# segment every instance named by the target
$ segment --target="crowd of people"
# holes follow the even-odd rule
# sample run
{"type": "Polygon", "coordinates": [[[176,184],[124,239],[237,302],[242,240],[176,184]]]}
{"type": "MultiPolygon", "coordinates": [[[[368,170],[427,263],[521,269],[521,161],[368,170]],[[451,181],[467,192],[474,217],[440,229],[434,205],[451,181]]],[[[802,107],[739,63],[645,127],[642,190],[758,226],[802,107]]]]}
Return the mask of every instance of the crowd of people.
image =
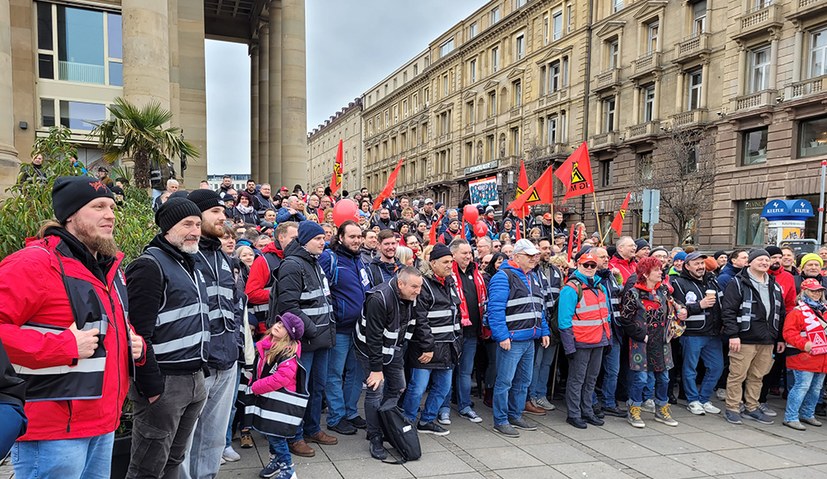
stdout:
{"type": "Polygon", "coordinates": [[[314,444],[337,445],[339,436],[365,430],[370,457],[387,460],[378,411],[381,404],[392,400],[420,433],[445,436],[453,420],[483,421],[478,408],[491,408],[495,432],[512,438],[537,428],[525,415],[543,416],[565,403],[566,422],[577,429],[603,426],[606,414],[626,419],[631,427],[644,428],[648,419],[678,427],[671,408],[679,403],[694,415],[719,414],[732,425],[747,420],[772,425],[777,414],[766,403],[770,393],[787,397],[783,425],[798,430],[821,426],[827,346],[824,323],[827,248],[803,255],[777,246],[705,253],[690,246],[669,249],[624,236],[604,248],[599,234],[587,235],[584,224],[567,225],[561,212],[519,218],[508,211],[501,219],[494,208],[450,208],[429,198],[387,197],[376,212],[368,189],[335,197],[321,185],[309,193],[249,181],[239,193],[227,176],[217,192],[203,181],[201,190],[184,191],[171,179],[154,204],[157,233],[139,257],[124,267],[113,237],[115,196],[94,177],[58,177],[52,194],[55,217],[24,248],[0,262],[0,338],[17,377],[26,381],[25,426],[11,451],[16,477],[96,478],[109,476],[113,439],[127,395],[133,411],[131,458],[127,477],[215,477],[223,463],[241,460],[233,441],[236,434],[241,448],[253,447],[253,429],[266,436],[271,457],[259,477],[295,478],[292,456],[314,457],[314,444]],[[333,208],[345,196],[360,205],[355,217],[334,224],[333,208]],[[38,271],[37,281],[20,281],[20,270],[38,271]]]}

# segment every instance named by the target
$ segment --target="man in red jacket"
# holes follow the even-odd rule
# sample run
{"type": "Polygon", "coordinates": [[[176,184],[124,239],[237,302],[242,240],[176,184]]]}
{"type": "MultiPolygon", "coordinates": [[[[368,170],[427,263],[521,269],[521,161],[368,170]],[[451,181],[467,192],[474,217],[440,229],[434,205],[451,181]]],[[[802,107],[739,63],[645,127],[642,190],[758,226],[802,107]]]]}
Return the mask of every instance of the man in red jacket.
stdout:
{"type": "Polygon", "coordinates": [[[609,262],[610,269],[617,269],[621,274],[624,285],[631,275],[635,274],[636,266],[635,253],[636,255],[637,247],[635,240],[628,236],[623,236],[616,241],[616,252],[609,262]]]}
{"type": "Polygon", "coordinates": [[[0,337],[18,374],[27,381],[25,412],[29,419],[28,429],[12,449],[15,477],[24,479],[38,477],[85,478],[108,478],[110,470],[114,432],[119,425],[122,406],[129,388],[130,369],[134,361],[143,361],[144,342],[130,327],[125,314],[126,289],[123,275],[119,268],[124,255],[118,251],[113,238],[115,201],[111,191],[97,179],[89,177],[60,177],[55,182],[52,194],[56,222],[46,223],[36,238],[28,241],[27,247],[7,257],[0,266],[0,337]],[[20,271],[36,272],[36,281],[20,281],[20,271]]]}

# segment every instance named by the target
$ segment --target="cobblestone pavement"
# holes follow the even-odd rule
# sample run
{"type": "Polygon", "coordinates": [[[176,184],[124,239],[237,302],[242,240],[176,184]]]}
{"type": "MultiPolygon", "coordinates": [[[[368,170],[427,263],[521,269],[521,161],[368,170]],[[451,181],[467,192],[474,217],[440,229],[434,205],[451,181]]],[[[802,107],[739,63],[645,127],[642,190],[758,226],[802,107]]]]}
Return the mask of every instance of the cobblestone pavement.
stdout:
{"type": "MultiPolygon", "coordinates": [[[[673,406],[673,415],[681,424],[674,428],[655,422],[652,415],[644,413],[645,429],[634,429],[621,418],[607,417],[605,426],[578,430],[565,423],[565,412],[561,408],[542,417],[526,415],[526,419],[538,426],[537,432],[521,432],[521,437],[512,440],[493,432],[490,408],[479,405],[476,409],[485,420],[479,424],[473,424],[453,413],[449,436],[420,435],[423,453],[422,459],[401,465],[385,464],[370,458],[363,431],[354,436],[340,436],[337,446],[313,446],[317,452],[314,458],[294,457],[298,478],[391,479],[417,477],[450,477],[454,479],[490,478],[533,478],[610,479],[633,478],[678,479],[702,477],[759,479],[768,478],[821,479],[827,477],[827,426],[798,432],[781,425],[783,402],[775,398],[769,404],[780,413],[774,424],[768,426],[745,420],[742,426],[729,425],[720,415],[693,416],[681,405],[673,406]]],[[[267,441],[255,434],[255,449],[241,449],[235,441],[234,446],[242,457],[241,461],[223,465],[218,478],[255,478],[268,459],[267,441]]],[[[1,466],[0,478],[11,477],[10,466],[1,466]]],[[[712,401],[721,408],[720,401],[712,401]]]]}

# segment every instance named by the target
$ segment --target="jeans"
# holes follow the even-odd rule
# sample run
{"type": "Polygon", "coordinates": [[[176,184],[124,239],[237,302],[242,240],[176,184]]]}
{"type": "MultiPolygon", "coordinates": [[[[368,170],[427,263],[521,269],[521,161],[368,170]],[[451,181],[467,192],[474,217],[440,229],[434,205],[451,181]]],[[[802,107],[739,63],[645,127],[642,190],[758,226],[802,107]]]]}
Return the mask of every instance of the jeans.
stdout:
{"type": "Polygon", "coordinates": [[[496,364],[497,351],[499,348],[498,344],[492,340],[488,340],[484,344],[488,362],[484,377],[486,388],[493,388],[496,382],[497,372],[497,362],[496,364]]]}
{"type": "MultiPolygon", "coordinates": [[[[400,347],[396,347],[393,359],[383,366],[383,383],[375,390],[369,387],[365,388],[365,398],[364,403],[367,439],[382,436],[378,410],[381,404],[391,399],[395,404],[405,388],[404,364],[400,347]]],[[[371,372],[368,358],[357,353],[356,357],[361,367],[362,373],[362,383],[366,381],[371,372]]]]}
{"type": "Polygon", "coordinates": [[[655,378],[654,397],[656,405],[660,407],[668,404],[668,394],[669,374],[667,370],[658,372],[632,371],[633,379],[630,388],[629,396],[631,405],[636,406],[641,406],[644,400],[643,391],[652,376],[655,378]]]}
{"type": "Polygon", "coordinates": [[[289,465],[292,465],[292,459],[286,439],[284,438],[271,435],[266,435],[268,442],[270,454],[274,455],[277,461],[277,462],[289,465]]]}
{"type": "Polygon", "coordinates": [[[403,413],[411,422],[415,422],[423,394],[431,381],[431,387],[424,408],[421,413],[420,421],[424,424],[435,420],[439,409],[450,392],[453,369],[429,369],[411,368],[411,379],[403,403],[403,413]]]}
{"type": "Polygon", "coordinates": [[[551,365],[554,359],[557,349],[557,345],[552,345],[547,348],[543,348],[540,340],[535,340],[535,352],[531,382],[528,391],[528,399],[535,399],[544,398],[547,394],[551,365]]]}
{"type": "Polygon", "coordinates": [[[327,377],[329,353],[330,349],[326,348],[308,352],[302,351],[301,356],[299,359],[300,363],[306,370],[308,375],[308,387],[310,395],[310,400],[305,411],[303,424],[297,428],[297,434],[290,442],[296,442],[302,440],[304,436],[308,436],[313,435],[321,431],[320,425],[323,395],[325,391],[325,381],[327,377]]]}
{"type": "Polygon", "coordinates": [[[362,373],[356,359],[353,343],[353,335],[348,333],[336,333],[336,345],[330,349],[325,390],[325,395],[328,405],[327,426],[335,426],[343,419],[351,419],[358,416],[358,403],[362,389],[362,373]]]}
{"type": "Polygon", "coordinates": [[[604,355],[602,364],[604,372],[602,388],[602,402],[604,407],[609,408],[613,408],[617,407],[616,397],[618,380],[620,369],[620,361],[621,345],[616,335],[612,336],[611,350],[604,355]]]}
{"type": "Polygon", "coordinates": [[[180,472],[180,479],[199,478],[213,478],[217,476],[226,439],[222,434],[230,420],[230,411],[234,403],[231,399],[237,392],[236,381],[238,376],[236,367],[224,370],[209,368],[210,376],[205,378],[204,384],[207,391],[207,398],[195,427],[194,433],[190,439],[191,443],[180,472]]]}
{"type": "Polygon", "coordinates": [[[820,396],[825,374],[796,370],[791,370],[794,376],[794,384],[789,392],[786,407],[784,421],[787,422],[797,421],[801,418],[808,419],[814,418],[815,408],[820,396]]]}
{"type": "Polygon", "coordinates": [[[239,362],[235,369],[236,373],[236,377],[234,385],[234,389],[231,411],[229,417],[225,440],[225,447],[231,447],[233,430],[233,422],[237,409],[236,402],[237,404],[241,376],[242,366],[239,362]]]}
{"type": "Polygon", "coordinates": [[[566,401],[568,417],[573,418],[590,417],[594,416],[592,399],[596,382],[601,366],[604,347],[577,349],[569,361],[569,370],[566,388],[566,401]]]}
{"type": "Polygon", "coordinates": [[[107,434],[85,438],[61,440],[19,441],[12,446],[11,453],[12,462],[14,466],[14,477],[20,479],[54,478],[71,479],[109,479],[114,439],[114,432],[107,434]]]}
{"type": "Polygon", "coordinates": [[[534,340],[511,342],[509,351],[497,346],[497,374],[493,396],[493,409],[494,425],[508,424],[509,419],[520,418],[524,409],[528,387],[531,381],[534,357],[534,340]]]}
{"type": "MultiPolygon", "coordinates": [[[[471,392],[472,374],[474,366],[477,344],[477,338],[473,336],[467,336],[463,338],[463,346],[462,353],[459,359],[456,371],[456,382],[455,387],[457,398],[457,409],[460,413],[464,413],[471,409],[471,392]]],[[[440,413],[449,412],[451,395],[449,389],[449,393],[446,397],[439,411],[440,413]]]]}
{"type": "Polygon", "coordinates": [[[723,371],[723,359],[722,344],[718,336],[684,336],[680,338],[682,344],[683,360],[683,369],[682,376],[684,391],[688,402],[698,401],[703,404],[708,402],[713,393],[719,378],[723,371]],[[699,358],[703,360],[706,370],[699,392],[696,384],[697,370],[699,358]]]}
{"type": "Polygon", "coordinates": [[[164,377],[164,391],[156,401],[150,404],[147,398],[142,397],[133,386],[128,393],[133,402],[133,423],[131,453],[128,478],[160,477],[178,477],[184,467],[181,466],[189,447],[192,434],[207,398],[204,373],[200,371],[193,374],[177,376],[169,375],[164,377]]]}

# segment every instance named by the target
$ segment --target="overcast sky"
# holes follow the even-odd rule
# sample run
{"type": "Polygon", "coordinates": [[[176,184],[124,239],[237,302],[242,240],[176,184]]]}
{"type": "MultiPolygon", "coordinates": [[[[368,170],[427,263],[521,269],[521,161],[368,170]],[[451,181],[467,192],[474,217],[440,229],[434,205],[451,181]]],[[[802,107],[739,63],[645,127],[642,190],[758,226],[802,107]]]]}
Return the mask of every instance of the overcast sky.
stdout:
{"type": "MultiPolygon", "coordinates": [[[[308,131],[312,129],[427,47],[428,43],[487,2],[480,0],[306,0],[307,30],[307,85],[308,131]]],[[[207,41],[206,50],[207,86],[208,170],[210,174],[249,173],[250,136],[249,83],[249,59],[246,45],[207,41]]]]}

